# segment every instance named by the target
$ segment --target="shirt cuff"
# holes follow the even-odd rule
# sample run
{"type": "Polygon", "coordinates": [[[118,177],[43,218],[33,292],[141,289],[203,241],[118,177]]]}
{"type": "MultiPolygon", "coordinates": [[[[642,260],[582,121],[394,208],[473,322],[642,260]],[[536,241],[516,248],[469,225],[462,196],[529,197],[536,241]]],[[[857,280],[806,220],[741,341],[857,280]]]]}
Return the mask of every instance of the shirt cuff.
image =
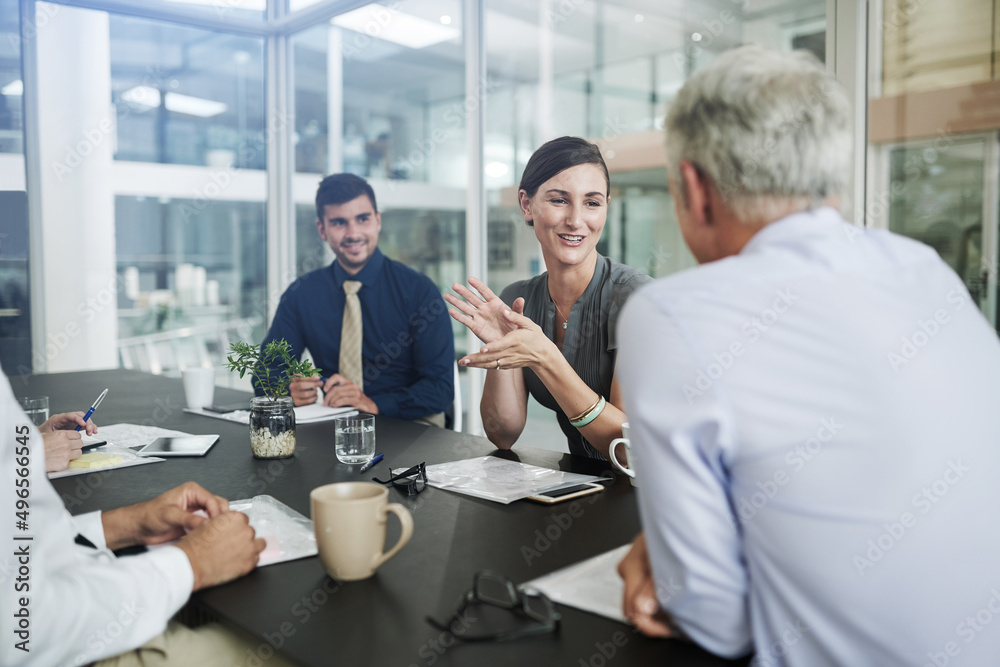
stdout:
{"type": "Polygon", "coordinates": [[[153,566],[163,574],[166,581],[169,582],[168,617],[180,610],[190,597],[194,583],[194,573],[190,562],[185,552],[181,549],[173,545],[152,549],[139,557],[149,560],[153,566]]]}
{"type": "Polygon", "coordinates": [[[101,511],[97,511],[72,517],[73,523],[78,533],[89,540],[97,549],[102,550],[107,549],[107,545],[101,515],[101,511]]]}

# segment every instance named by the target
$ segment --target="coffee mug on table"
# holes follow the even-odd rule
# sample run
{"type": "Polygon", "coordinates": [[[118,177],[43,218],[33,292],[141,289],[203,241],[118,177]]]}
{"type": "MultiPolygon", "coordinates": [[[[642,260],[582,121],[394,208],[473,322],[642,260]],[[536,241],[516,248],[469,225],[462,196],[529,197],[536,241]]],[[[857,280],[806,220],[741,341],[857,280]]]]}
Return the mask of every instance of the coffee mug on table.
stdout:
{"type": "Polygon", "coordinates": [[[189,409],[199,409],[213,404],[215,381],[215,372],[213,368],[196,367],[183,369],[182,374],[186,404],[189,409]]]}
{"type": "Polygon", "coordinates": [[[312,490],[310,494],[310,502],[320,560],[327,573],[336,580],[355,581],[371,577],[378,568],[392,557],[410,540],[413,530],[412,515],[403,505],[388,502],[388,489],[372,482],[345,482],[325,485],[312,490]],[[402,530],[399,540],[390,550],[384,551],[388,513],[394,513],[400,521],[402,530]]]}
{"type": "Polygon", "coordinates": [[[630,482],[634,487],[636,484],[636,475],[632,468],[631,455],[631,448],[629,436],[629,423],[626,422],[622,424],[623,437],[614,439],[610,445],[609,452],[612,465],[631,478],[630,482]],[[616,451],[619,444],[624,445],[625,455],[625,464],[621,464],[616,451]]]}

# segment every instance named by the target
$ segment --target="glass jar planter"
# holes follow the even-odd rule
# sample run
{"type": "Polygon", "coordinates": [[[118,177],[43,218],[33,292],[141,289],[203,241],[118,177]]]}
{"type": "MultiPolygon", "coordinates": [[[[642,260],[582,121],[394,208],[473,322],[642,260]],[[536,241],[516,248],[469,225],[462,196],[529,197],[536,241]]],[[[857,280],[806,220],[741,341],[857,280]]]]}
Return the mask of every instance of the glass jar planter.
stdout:
{"type": "Polygon", "coordinates": [[[272,400],[266,397],[255,397],[251,400],[250,423],[250,441],[253,454],[256,458],[286,458],[294,455],[295,445],[295,418],[293,401],[289,396],[272,400]]]}

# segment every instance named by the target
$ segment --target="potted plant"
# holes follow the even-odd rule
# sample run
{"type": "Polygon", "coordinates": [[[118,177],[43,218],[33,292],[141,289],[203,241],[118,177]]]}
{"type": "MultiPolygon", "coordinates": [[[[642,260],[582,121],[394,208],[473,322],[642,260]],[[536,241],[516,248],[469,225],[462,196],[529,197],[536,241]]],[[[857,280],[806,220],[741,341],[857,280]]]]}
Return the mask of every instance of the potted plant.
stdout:
{"type": "Polygon", "coordinates": [[[289,343],[282,338],[270,342],[263,348],[244,342],[236,342],[231,345],[227,366],[231,371],[238,372],[241,379],[250,372],[253,385],[262,391],[264,395],[255,397],[251,400],[250,423],[250,439],[253,455],[258,458],[285,458],[293,455],[295,447],[295,419],[293,401],[289,395],[288,386],[293,378],[318,376],[319,372],[308,359],[302,361],[291,358],[289,343]]]}

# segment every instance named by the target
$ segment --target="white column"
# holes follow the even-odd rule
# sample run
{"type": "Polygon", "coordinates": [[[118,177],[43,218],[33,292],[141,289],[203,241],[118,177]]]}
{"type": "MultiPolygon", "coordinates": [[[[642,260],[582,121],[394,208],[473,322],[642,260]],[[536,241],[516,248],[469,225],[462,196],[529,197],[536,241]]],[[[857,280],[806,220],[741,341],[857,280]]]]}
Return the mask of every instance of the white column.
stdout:
{"type": "Polygon", "coordinates": [[[331,24],[328,28],[327,78],[328,88],[328,141],[327,174],[339,173],[343,171],[343,69],[342,36],[341,29],[331,24]]]}
{"type": "Polygon", "coordinates": [[[36,335],[33,356],[34,371],[70,371],[117,367],[117,301],[114,200],[111,182],[115,120],[112,106],[108,15],[104,12],[38,2],[35,38],[38,157],[28,174],[28,190],[38,188],[33,203],[39,210],[32,216],[42,233],[33,237],[32,260],[38,260],[42,274],[33,273],[32,290],[40,290],[44,339],[36,335]]]}
{"type": "MultiPolygon", "coordinates": [[[[484,169],[484,140],[487,79],[485,37],[485,0],[464,0],[463,11],[466,64],[465,79],[466,100],[477,94],[483,95],[474,111],[468,115],[466,123],[466,137],[468,161],[468,183],[466,203],[466,244],[467,272],[488,284],[486,247],[487,235],[487,204],[485,198],[484,169]]],[[[484,434],[479,406],[485,379],[485,370],[469,368],[467,372],[469,390],[467,432],[478,435],[484,434]]],[[[468,351],[477,350],[481,344],[477,337],[469,331],[466,338],[468,351]]]]}
{"type": "Polygon", "coordinates": [[[537,142],[538,146],[556,137],[553,122],[554,72],[554,57],[552,15],[551,0],[539,0],[539,70],[536,123],[538,133],[537,142]]]}

